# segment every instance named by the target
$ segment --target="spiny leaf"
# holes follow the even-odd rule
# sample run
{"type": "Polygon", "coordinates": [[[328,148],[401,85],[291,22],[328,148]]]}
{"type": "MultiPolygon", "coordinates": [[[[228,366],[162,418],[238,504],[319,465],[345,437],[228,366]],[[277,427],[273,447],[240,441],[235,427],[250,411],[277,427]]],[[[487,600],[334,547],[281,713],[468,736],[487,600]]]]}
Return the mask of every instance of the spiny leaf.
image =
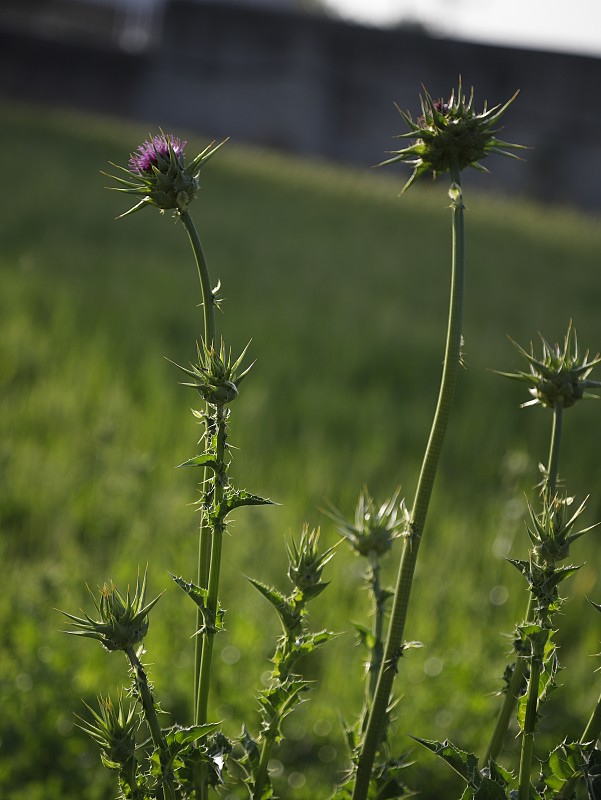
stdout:
{"type": "Polygon", "coordinates": [[[217,471],[218,467],[215,457],[213,453],[204,453],[194,457],[178,465],[178,468],[183,467],[190,466],[207,467],[217,471]]]}
{"type": "Polygon", "coordinates": [[[273,501],[250,493],[244,490],[229,490],[223,502],[223,512],[222,516],[224,517],[232,511],[240,507],[244,506],[277,505],[273,501]]]}
{"type": "Polygon", "coordinates": [[[478,759],[474,754],[461,750],[447,740],[440,742],[433,740],[428,740],[417,737],[412,737],[416,741],[447,762],[469,785],[473,785],[474,781],[479,777],[478,764],[478,759]]]}
{"type": "Polygon", "coordinates": [[[293,604],[278,590],[268,586],[252,578],[247,578],[252,585],[273,605],[281,619],[284,629],[287,631],[295,627],[299,622],[299,613],[293,604]]]}
{"type": "Polygon", "coordinates": [[[174,726],[165,733],[165,740],[169,747],[172,754],[175,754],[184,749],[191,743],[196,742],[204,738],[209,734],[217,729],[220,723],[207,723],[186,727],[174,726]]]}
{"type": "Polygon", "coordinates": [[[224,625],[223,620],[225,612],[218,601],[217,606],[216,613],[213,615],[207,605],[208,591],[191,582],[186,582],[180,577],[175,576],[170,573],[172,578],[176,583],[193,601],[200,610],[203,618],[203,626],[194,634],[207,633],[216,633],[224,629],[224,625]]]}

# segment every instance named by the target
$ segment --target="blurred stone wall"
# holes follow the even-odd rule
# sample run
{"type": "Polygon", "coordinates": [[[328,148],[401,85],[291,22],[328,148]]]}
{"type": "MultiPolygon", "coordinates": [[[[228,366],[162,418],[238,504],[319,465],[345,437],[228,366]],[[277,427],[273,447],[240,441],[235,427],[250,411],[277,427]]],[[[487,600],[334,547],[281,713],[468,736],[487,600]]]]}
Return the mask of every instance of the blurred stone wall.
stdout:
{"type": "Polygon", "coordinates": [[[421,83],[435,96],[447,96],[461,74],[465,88],[475,85],[477,105],[506,101],[519,87],[521,93],[507,118],[507,139],[531,146],[524,163],[491,158],[494,179],[473,173],[470,184],[592,210],[601,209],[601,104],[597,101],[601,77],[601,59],[464,43],[433,38],[408,30],[368,29],[320,17],[232,4],[173,0],[165,7],[162,32],[151,49],[128,53],[109,40],[51,36],[5,24],[0,15],[0,95],[117,114],[146,122],[150,128],[192,130],[212,138],[225,136],[286,151],[367,166],[385,158],[385,152],[398,146],[393,134],[403,131],[403,123],[393,104],[417,113],[421,83]]]}

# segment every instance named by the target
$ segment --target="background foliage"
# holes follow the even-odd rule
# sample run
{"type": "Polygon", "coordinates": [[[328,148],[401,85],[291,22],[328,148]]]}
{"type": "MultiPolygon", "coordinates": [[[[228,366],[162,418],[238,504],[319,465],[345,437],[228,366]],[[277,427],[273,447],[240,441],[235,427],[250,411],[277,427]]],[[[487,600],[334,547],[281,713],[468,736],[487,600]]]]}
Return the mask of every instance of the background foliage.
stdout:
{"type": "MultiPolygon", "coordinates": [[[[74,713],[127,678],[119,657],[63,635],[57,609],[90,609],[85,583],[94,588],[110,577],[125,587],[148,562],[150,595],[167,588],[152,617],[147,656],[163,707],[184,723],[190,717],[193,611],[166,572],[194,577],[197,542],[195,473],[173,467],[195,453],[198,431],[188,409],[191,400],[165,356],[183,364],[192,359],[201,324],[197,278],[185,238],[172,220],[147,211],[119,223],[112,219],[126,207],[118,196],[103,190],[106,161],[123,162],[148,132],[124,123],[18,107],[6,108],[0,133],[3,173],[0,267],[0,555],[2,559],[0,693],[0,794],[10,800],[98,800],[114,796],[92,744],[74,725],[74,713]]],[[[337,541],[332,523],[318,511],[329,500],[351,515],[362,484],[382,500],[400,484],[411,499],[436,397],[446,320],[449,224],[445,188],[426,185],[401,200],[396,195],[406,176],[338,169],[228,144],[204,171],[204,188],[192,209],[214,274],[224,284],[225,312],[217,324],[236,352],[252,337],[251,354],[258,360],[231,415],[236,482],[282,503],[275,508],[240,511],[225,548],[223,602],[228,633],[221,637],[214,713],[235,734],[258,720],[253,694],[266,671],[279,625],[244,575],[285,586],[284,539],[307,522],[322,526],[325,547],[337,541]]],[[[526,554],[523,493],[538,481],[537,463],[546,459],[551,415],[540,409],[519,410],[523,389],[488,372],[520,364],[505,334],[525,345],[540,330],[549,340],[561,339],[572,316],[582,343],[601,349],[601,319],[598,312],[601,230],[598,220],[511,200],[469,196],[465,352],[467,369],[463,372],[418,571],[407,637],[425,642],[401,664],[403,731],[475,748],[491,729],[509,640],[505,639],[527,602],[519,575],[502,558],[526,554]]],[[[289,742],[277,754],[287,770],[279,789],[286,798],[326,797],[345,764],[337,708],[350,717],[361,704],[361,659],[350,621],[366,614],[359,564],[342,545],[326,572],[333,585],[313,605],[313,623],[344,633],[307,665],[307,676],[317,682],[310,701],[288,725],[289,742]]],[[[600,636],[597,616],[585,598],[600,599],[598,537],[590,536],[576,551],[587,564],[572,580],[559,638],[566,686],[554,695],[542,724],[551,741],[579,734],[600,689],[593,675],[600,636]]],[[[601,518],[598,405],[590,401],[566,414],[561,472],[571,493],[591,494],[587,523],[601,518]]],[[[459,793],[444,767],[422,754],[407,779],[427,798],[459,793]]],[[[190,153],[207,144],[190,137],[190,153]]],[[[399,734],[399,752],[412,745],[399,734]]]]}

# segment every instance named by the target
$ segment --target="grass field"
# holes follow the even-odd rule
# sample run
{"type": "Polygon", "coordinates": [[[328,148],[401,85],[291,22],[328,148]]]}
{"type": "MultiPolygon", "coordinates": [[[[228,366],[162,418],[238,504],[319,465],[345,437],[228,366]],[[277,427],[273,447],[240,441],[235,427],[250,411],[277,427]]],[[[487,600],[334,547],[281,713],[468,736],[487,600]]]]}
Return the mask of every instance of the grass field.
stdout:
{"type": "MultiPolygon", "coordinates": [[[[168,571],[194,578],[198,518],[193,509],[196,474],[173,467],[195,454],[198,432],[188,408],[196,402],[169,361],[190,361],[201,326],[197,277],[184,235],[172,219],[148,210],[127,220],[113,221],[127,207],[120,196],[103,190],[107,161],[123,162],[148,131],[139,125],[20,107],[5,107],[0,132],[3,172],[0,260],[0,552],[4,568],[0,610],[3,643],[0,664],[0,795],[8,800],[97,800],[114,796],[91,742],[74,726],[74,712],[127,677],[119,657],[64,635],[58,609],[91,609],[85,586],[94,587],[110,577],[125,585],[148,562],[151,593],[166,590],[152,617],[147,656],[161,704],[185,723],[190,698],[193,610],[169,580],[168,571]]],[[[286,585],[284,541],[306,522],[320,526],[326,546],[337,540],[332,524],[319,510],[327,500],[351,514],[362,485],[382,500],[400,484],[410,503],[436,397],[446,324],[450,224],[444,185],[419,187],[401,199],[396,195],[406,175],[345,170],[228,144],[206,168],[201,196],[192,208],[215,280],[221,279],[225,304],[217,326],[236,351],[252,339],[250,354],[258,360],[231,414],[236,484],[278,501],[276,508],[239,511],[226,544],[222,601],[227,613],[212,711],[233,735],[257,724],[253,692],[261,683],[279,626],[243,575],[286,585]]],[[[464,333],[466,359],[420,560],[407,637],[425,642],[401,664],[398,750],[411,747],[405,732],[476,748],[491,728],[508,640],[527,599],[520,579],[503,557],[527,553],[523,496],[538,480],[537,464],[547,456],[551,417],[540,408],[520,410],[524,389],[489,372],[521,366],[506,334],[525,345],[540,332],[556,342],[572,317],[583,345],[601,349],[601,229],[598,218],[471,194],[467,198],[468,274],[464,333]],[[507,601],[491,602],[492,587],[506,587],[507,601]]],[[[361,703],[361,658],[349,622],[367,614],[358,563],[342,546],[327,572],[333,584],[314,605],[313,623],[343,633],[306,667],[317,687],[289,727],[290,742],[277,756],[299,777],[279,791],[285,798],[327,797],[345,761],[336,709],[351,717],[361,703]]],[[[549,737],[578,734],[598,693],[599,622],[585,596],[601,602],[600,547],[592,535],[578,543],[575,557],[586,564],[571,582],[560,635],[564,688],[554,695],[542,724],[549,737]]],[[[600,405],[591,401],[566,412],[561,472],[571,493],[591,496],[586,522],[601,520],[600,405]]],[[[422,755],[407,777],[425,798],[455,796],[458,790],[444,768],[422,755]]],[[[207,144],[190,135],[190,152],[207,144]]]]}

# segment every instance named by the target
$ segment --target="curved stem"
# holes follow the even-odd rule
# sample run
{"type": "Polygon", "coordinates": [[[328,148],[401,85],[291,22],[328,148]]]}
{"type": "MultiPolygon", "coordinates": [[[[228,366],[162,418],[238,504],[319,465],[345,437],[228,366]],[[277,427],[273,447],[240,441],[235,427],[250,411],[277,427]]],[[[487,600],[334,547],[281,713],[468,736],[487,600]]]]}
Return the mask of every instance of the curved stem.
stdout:
{"type": "Polygon", "coordinates": [[[447,335],[442,377],[437,405],[417,487],[409,530],[405,538],[393,603],[386,645],[375,693],[357,766],[357,774],[352,800],[366,800],[375,757],[383,739],[388,721],[388,708],[398,661],[403,652],[403,638],[415,566],[451,409],[460,360],[464,280],[465,247],[464,234],[464,211],[459,174],[455,171],[450,191],[452,214],[452,275],[447,335]]]}
{"type": "Polygon", "coordinates": [[[202,245],[195,226],[187,210],[180,211],[179,216],[188,234],[195,257],[197,266],[201,290],[204,314],[204,341],[207,347],[215,344],[216,335],[215,316],[214,311],[215,301],[209,275],[208,268],[202,245]]]}

